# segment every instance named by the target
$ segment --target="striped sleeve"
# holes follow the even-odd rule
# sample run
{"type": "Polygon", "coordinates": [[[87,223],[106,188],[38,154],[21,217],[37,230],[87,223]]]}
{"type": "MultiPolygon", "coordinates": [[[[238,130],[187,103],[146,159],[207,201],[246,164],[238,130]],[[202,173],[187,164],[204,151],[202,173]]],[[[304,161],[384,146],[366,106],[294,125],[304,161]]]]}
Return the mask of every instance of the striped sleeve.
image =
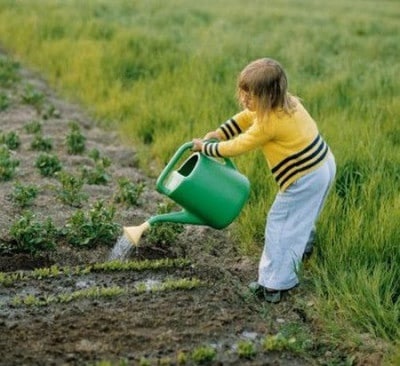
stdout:
{"type": "Polygon", "coordinates": [[[219,134],[222,140],[229,140],[239,135],[247,130],[253,123],[255,119],[255,113],[246,109],[238,113],[221,125],[218,129],[219,134]]]}
{"type": "Polygon", "coordinates": [[[223,135],[225,140],[228,140],[240,134],[242,131],[237,122],[232,118],[231,118],[221,125],[219,128],[223,135]]]}
{"type": "Polygon", "coordinates": [[[219,152],[218,147],[219,143],[217,142],[204,142],[203,144],[202,153],[205,155],[215,157],[222,157],[219,152]]]}

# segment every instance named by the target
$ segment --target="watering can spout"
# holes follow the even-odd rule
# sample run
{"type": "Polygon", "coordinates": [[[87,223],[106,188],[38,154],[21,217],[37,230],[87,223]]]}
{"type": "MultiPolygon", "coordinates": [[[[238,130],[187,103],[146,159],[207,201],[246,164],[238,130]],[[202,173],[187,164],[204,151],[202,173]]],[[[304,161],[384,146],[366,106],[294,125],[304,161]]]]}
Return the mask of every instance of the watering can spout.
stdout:
{"type": "Polygon", "coordinates": [[[184,224],[199,225],[205,225],[205,221],[195,215],[185,210],[180,210],[182,211],[168,213],[154,216],[151,217],[147,222],[151,225],[155,223],[167,222],[184,224]]]}
{"type": "Polygon", "coordinates": [[[150,228],[150,224],[147,221],[142,224],[138,226],[124,227],[123,230],[125,237],[127,237],[133,245],[138,246],[139,242],[140,239],[144,231],[145,231],[150,228]]]}

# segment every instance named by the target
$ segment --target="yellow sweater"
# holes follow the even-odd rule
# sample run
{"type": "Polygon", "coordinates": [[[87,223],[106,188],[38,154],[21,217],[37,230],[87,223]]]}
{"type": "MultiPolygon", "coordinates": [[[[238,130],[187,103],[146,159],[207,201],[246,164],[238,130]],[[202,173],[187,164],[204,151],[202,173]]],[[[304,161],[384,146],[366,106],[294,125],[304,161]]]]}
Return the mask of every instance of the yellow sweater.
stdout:
{"type": "Polygon", "coordinates": [[[261,121],[257,119],[255,112],[245,110],[239,113],[219,127],[218,132],[222,141],[218,142],[204,142],[203,147],[203,153],[210,156],[219,157],[233,157],[257,148],[261,149],[281,191],[285,190],[288,186],[304,175],[320,166],[328,155],[329,148],[320,135],[315,122],[298,100],[293,114],[288,114],[282,111],[272,111],[261,121]]]}

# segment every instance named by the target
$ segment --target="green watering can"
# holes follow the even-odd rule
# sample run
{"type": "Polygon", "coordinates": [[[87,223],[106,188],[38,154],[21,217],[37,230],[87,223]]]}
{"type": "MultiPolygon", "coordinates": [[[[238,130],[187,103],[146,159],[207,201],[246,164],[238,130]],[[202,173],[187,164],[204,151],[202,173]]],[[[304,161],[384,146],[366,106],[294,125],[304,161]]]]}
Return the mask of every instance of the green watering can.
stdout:
{"type": "Polygon", "coordinates": [[[238,216],[249,197],[250,189],[249,179],[238,171],[232,161],[228,158],[216,159],[197,152],[190,155],[176,171],[174,168],[187,150],[193,147],[193,142],[187,142],[179,148],[159,176],[156,183],[157,191],[168,197],[181,206],[184,210],[153,216],[140,226],[124,227],[124,234],[133,244],[137,246],[143,232],[156,222],[170,222],[197,225],[205,225],[217,229],[225,228],[238,216]]]}

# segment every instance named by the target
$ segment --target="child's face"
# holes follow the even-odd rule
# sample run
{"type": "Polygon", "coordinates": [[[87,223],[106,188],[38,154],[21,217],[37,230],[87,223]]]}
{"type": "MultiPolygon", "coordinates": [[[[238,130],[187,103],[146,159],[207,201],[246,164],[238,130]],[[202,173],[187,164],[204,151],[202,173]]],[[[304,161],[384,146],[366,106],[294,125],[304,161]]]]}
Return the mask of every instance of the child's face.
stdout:
{"type": "Polygon", "coordinates": [[[256,107],[255,103],[255,99],[254,95],[250,92],[248,91],[240,90],[239,96],[239,100],[241,104],[244,108],[246,108],[251,111],[255,111],[256,107]]]}

